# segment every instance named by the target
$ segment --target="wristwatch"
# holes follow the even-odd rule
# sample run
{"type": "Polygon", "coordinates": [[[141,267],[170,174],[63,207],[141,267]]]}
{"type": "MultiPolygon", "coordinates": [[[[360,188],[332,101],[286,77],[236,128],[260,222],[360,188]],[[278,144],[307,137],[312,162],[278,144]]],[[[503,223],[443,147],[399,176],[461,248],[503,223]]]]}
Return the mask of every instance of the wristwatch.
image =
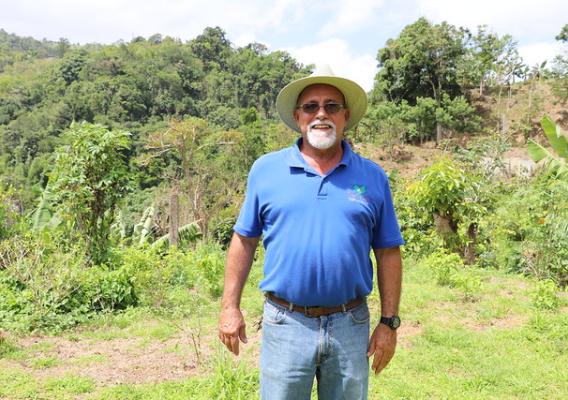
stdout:
{"type": "Polygon", "coordinates": [[[393,330],[395,330],[400,326],[401,322],[399,316],[393,315],[395,316],[387,317],[381,316],[380,320],[380,324],[381,323],[386,325],[393,330]]]}

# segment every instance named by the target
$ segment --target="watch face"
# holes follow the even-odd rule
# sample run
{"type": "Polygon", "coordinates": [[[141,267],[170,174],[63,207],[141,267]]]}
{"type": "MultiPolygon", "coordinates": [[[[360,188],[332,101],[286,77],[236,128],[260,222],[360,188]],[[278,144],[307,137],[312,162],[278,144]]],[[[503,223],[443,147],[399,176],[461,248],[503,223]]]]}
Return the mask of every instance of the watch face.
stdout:
{"type": "Polygon", "coordinates": [[[381,323],[383,323],[390,327],[391,329],[395,330],[401,325],[401,321],[399,317],[397,316],[393,316],[391,317],[381,317],[381,323]]]}
{"type": "Polygon", "coordinates": [[[391,326],[393,329],[397,329],[400,326],[401,322],[400,318],[397,316],[393,316],[391,319],[391,326]]]}

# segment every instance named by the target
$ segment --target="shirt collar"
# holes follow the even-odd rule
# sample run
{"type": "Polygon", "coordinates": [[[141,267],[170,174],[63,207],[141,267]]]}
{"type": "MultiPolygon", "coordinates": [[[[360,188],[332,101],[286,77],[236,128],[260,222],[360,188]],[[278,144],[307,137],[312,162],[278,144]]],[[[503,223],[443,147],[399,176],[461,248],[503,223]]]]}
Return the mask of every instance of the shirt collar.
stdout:
{"type": "MultiPolygon", "coordinates": [[[[300,148],[303,138],[299,137],[293,145],[289,149],[287,160],[288,166],[295,168],[300,168],[305,169],[308,165],[300,152],[300,148]]],[[[347,141],[342,140],[343,154],[341,159],[338,165],[348,166],[351,161],[353,153],[351,148],[347,141]]]]}

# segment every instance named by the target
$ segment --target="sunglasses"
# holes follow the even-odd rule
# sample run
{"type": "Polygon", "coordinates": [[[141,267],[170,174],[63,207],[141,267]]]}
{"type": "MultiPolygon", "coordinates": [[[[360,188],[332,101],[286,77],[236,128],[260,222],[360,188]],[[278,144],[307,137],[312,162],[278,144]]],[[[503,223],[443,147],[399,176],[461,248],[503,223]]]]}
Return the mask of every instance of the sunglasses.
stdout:
{"type": "Polygon", "coordinates": [[[317,103],[307,103],[300,105],[295,108],[300,109],[305,113],[308,114],[316,114],[322,106],[327,114],[333,114],[338,113],[341,109],[345,108],[344,105],[336,103],[331,102],[320,105],[317,103]]]}

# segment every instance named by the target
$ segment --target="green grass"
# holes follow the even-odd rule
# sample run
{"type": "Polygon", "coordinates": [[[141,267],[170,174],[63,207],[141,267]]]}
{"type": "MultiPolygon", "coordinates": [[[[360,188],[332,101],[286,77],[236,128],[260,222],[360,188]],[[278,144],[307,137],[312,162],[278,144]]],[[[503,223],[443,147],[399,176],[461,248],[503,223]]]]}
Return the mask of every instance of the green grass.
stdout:
{"type": "Polygon", "coordinates": [[[92,379],[68,374],[60,377],[52,377],[39,380],[34,379],[32,375],[15,368],[4,368],[0,361],[0,399],[26,399],[57,400],[74,399],[78,395],[92,392],[96,387],[92,379]]]}
{"type": "Polygon", "coordinates": [[[33,375],[24,372],[19,369],[11,368],[6,365],[4,365],[0,359],[0,399],[35,399],[40,398],[41,389],[39,383],[31,376],[33,375]]]}
{"type": "Polygon", "coordinates": [[[175,382],[168,382],[156,384],[136,385],[121,385],[103,390],[86,398],[90,400],[178,400],[186,399],[205,400],[215,399],[232,400],[248,400],[258,397],[258,371],[247,367],[244,363],[229,359],[225,353],[215,354],[213,374],[206,376],[175,382]]]}
{"type": "MultiPolygon", "coordinates": [[[[437,285],[435,274],[422,264],[408,260],[405,265],[405,271],[401,314],[403,321],[397,354],[389,366],[379,376],[371,375],[369,399],[568,399],[568,382],[565,371],[568,364],[568,305],[565,296],[559,298],[559,308],[550,310],[542,306],[546,302],[534,300],[537,281],[493,270],[483,270],[469,267],[461,273],[477,281],[475,292],[469,293],[461,285],[443,286],[437,285]]],[[[53,357],[53,345],[40,342],[25,349],[19,347],[15,338],[5,339],[0,344],[0,399],[63,399],[80,397],[89,400],[148,399],[258,399],[258,343],[245,345],[239,358],[230,357],[215,338],[219,301],[198,293],[192,301],[168,312],[157,312],[146,309],[130,309],[117,314],[106,314],[73,331],[62,334],[72,342],[99,341],[127,338],[140,339],[135,343],[138,348],[163,343],[165,353],[175,353],[194,360],[194,347],[163,342],[181,335],[200,334],[202,358],[192,378],[169,382],[108,386],[98,384],[90,378],[71,375],[47,378],[37,374],[40,370],[54,366],[89,365],[108,361],[104,356],[86,356],[63,361],[53,357]]],[[[242,303],[246,315],[248,337],[255,335],[252,324],[261,316],[263,297],[256,287],[261,275],[260,265],[256,263],[244,292],[242,303]]],[[[369,299],[375,324],[379,308],[376,289],[369,299]]]]}
{"type": "Polygon", "coordinates": [[[45,369],[53,367],[58,365],[60,362],[57,358],[51,357],[47,357],[43,358],[36,358],[32,360],[30,364],[32,368],[37,369],[45,369]]]}
{"type": "Polygon", "coordinates": [[[43,382],[43,386],[50,396],[50,398],[59,399],[75,398],[75,395],[83,394],[92,392],[95,388],[95,384],[93,380],[88,378],[68,374],[57,378],[48,378],[43,382]]]}
{"type": "Polygon", "coordinates": [[[92,354],[94,355],[89,355],[77,357],[69,361],[70,366],[71,365],[75,365],[86,366],[107,361],[108,357],[104,355],[98,354],[92,354]]]}
{"type": "Polygon", "coordinates": [[[482,282],[474,301],[466,301],[458,289],[437,286],[428,271],[418,265],[411,265],[407,268],[402,305],[402,315],[406,316],[406,323],[413,323],[421,327],[421,333],[412,339],[411,346],[400,346],[391,364],[381,375],[371,377],[370,398],[383,399],[539,399],[559,399],[568,397],[568,383],[565,367],[568,363],[568,313],[536,310],[527,296],[526,288],[535,282],[494,271],[475,270],[482,282]]]}
{"type": "Polygon", "coordinates": [[[19,349],[17,345],[11,340],[2,336],[0,336],[0,358],[4,358],[12,356],[19,351],[19,349]]]}

